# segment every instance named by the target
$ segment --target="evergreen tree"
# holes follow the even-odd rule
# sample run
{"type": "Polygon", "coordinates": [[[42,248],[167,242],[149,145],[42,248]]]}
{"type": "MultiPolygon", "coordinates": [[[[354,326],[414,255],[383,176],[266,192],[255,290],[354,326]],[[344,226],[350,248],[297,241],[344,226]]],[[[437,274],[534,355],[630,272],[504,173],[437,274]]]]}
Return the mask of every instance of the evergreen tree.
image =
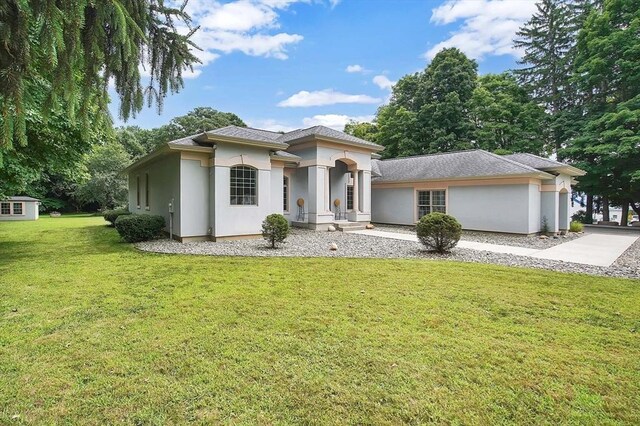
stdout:
{"type": "Polygon", "coordinates": [[[579,188],[593,195],[598,194],[624,206],[630,202],[635,211],[640,212],[640,144],[638,123],[640,114],[640,0],[605,0],[602,10],[593,9],[578,36],[576,60],[577,82],[584,97],[582,106],[584,118],[584,131],[565,152],[589,173],[580,180],[579,188]]]}
{"type": "Polygon", "coordinates": [[[191,51],[195,47],[190,40],[193,30],[184,34],[178,31],[178,27],[189,27],[190,19],[184,11],[165,4],[164,0],[120,0],[100,1],[84,0],[68,1],[46,0],[5,0],[0,3],[0,111],[2,130],[0,137],[0,149],[11,147],[15,138],[21,146],[27,143],[26,125],[29,96],[34,84],[46,84],[47,98],[38,111],[46,118],[52,109],[64,105],[65,113],[72,118],[79,116],[85,134],[95,123],[96,116],[90,121],[90,113],[97,106],[100,113],[99,119],[108,120],[108,102],[107,85],[111,80],[120,100],[120,116],[125,119],[141,110],[146,95],[149,104],[154,100],[160,108],[166,95],[183,87],[182,72],[198,61],[191,51]],[[146,88],[141,84],[140,64],[144,64],[150,77],[146,88]]]}

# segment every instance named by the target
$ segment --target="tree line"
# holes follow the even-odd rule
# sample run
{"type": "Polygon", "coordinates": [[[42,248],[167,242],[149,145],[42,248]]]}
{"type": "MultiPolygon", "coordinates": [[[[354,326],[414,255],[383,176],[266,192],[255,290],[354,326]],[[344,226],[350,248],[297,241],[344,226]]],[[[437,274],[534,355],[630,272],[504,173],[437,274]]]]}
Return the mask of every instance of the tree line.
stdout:
{"type": "Polygon", "coordinates": [[[592,221],[594,203],[601,206],[604,220],[608,220],[608,205],[622,206],[622,220],[625,225],[629,208],[640,214],[640,0],[543,0],[537,3],[537,11],[518,33],[514,45],[525,52],[518,68],[506,73],[478,75],[476,63],[457,49],[445,49],[438,53],[424,71],[404,76],[394,86],[390,102],[379,109],[372,123],[351,122],[344,128],[347,133],[385,145],[384,157],[408,156],[477,148],[499,153],[526,152],[544,156],[554,155],[559,161],[567,161],[588,172],[579,179],[577,190],[586,193],[586,221],[592,221]]]}

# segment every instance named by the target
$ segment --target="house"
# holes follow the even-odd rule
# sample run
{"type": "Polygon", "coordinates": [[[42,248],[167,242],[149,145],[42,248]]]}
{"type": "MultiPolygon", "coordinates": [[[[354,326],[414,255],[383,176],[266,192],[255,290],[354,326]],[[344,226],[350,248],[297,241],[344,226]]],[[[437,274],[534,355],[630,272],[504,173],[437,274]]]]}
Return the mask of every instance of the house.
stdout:
{"type": "Polygon", "coordinates": [[[162,214],[166,219],[169,231],[181,241],[235,239],[260,235],[261,223],[269,213],[283,213],[293,225],[326,231],[337,219],[365,224],[371,221],[371,156],[384,147],[326,127],[320,126],[283,133],[233,126],[229,126],[166,143],[156,151],[142,158],[125,169],[129,180],[129,208],[134,213],[162,214]]]}
{"type": "Polygon", "coordinates": [[[519,154],[503,157],[479,150],[378,161],[381,146],[323,126],[280,133],[257,129],[228,126],[166,143],[154,152],[140,159],[125,169],[129,182],[129,208],[134,213],[158,214],[165,217],[168,231],[181,241],[238,239],[259,236],[263,219],[270,213],[281,213],[295,226],[325,231],[335,223],[338,227],[363,226],[371,222],[413,225],[421,215],[433,211],[444,211],[456,216],[466,229],[529,234],[540,231],[542,217],[546,217],[551,231],[568,228],[568,203],[573,177],[585,173],[570,166],[539,157],[519,154]]]}
{"type": "Polygon", "coordinates": [[[457,218],[465,229],[508,233],[529,234],[540,232],[545,218],[550,232],[568,230],[570,221],[569,213],[572,183],[575,176],[583,176],[585,172],[569,165],[530,154],[515,154],[502,156],[481,150],[465,151],[374,161],[372,169],[372,222],[408,225],[415,224],[420,217],[433,211],[445,212],[457,218]]]}
{"type": "Polygon", "coordinates": [[[0,202],[0,221],[20,221],[37,220],[39,217],[39,200],[31,197],[23,196],[13,196],[1,201],[0,202]]]}

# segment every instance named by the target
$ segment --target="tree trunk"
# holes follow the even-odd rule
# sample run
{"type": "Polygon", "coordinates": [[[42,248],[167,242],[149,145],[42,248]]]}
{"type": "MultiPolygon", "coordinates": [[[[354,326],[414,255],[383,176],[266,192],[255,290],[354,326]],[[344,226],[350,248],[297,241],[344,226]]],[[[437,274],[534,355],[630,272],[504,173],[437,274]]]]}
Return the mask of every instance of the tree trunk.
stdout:
{"type": "Polygon", "coordinates": [[[629,202],[625,200],[622,204],[622,211],[620,223],[621,226],[626,226],[628,225],[629,207],[629,202]]]}
{"type": "Polygon", "coordinates": [[[606,196],[602,196],[602,207],[603,221],[607,222],[610,221],[609,202],[608,196],[604,195],[606,196]]]}
{"type": "Polygon", "coordinates": [[[587,194],[586,209],[586,220],[587,224],[592,224],[593,222],[593,195],[589,194],[587,194]]]}

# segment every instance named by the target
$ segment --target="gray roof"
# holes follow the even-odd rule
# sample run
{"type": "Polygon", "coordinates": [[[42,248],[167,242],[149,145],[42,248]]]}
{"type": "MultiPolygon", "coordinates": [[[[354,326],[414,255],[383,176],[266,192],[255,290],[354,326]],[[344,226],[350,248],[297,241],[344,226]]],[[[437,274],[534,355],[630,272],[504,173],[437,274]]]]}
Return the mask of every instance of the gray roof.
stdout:
{"type": "Polygon", "coordinates": [[[332,139],[343,141],[358,145],[374,148],[377,150],[383,149],[383,147],[369,141],[323,126],[315,126],[305,129],[295,130],[282,135],[277,139],[281,142],[290,144],[294,144],[298,141],[310,137],[326,137],[332,139]]]}
{"type": "Polygon", "coordinates": [[[218,136],[229,137],[254,141],[269,142],[278,142],[279,137],[283,134],[265,130],[241,127],[232,125],[205,132],[208,136],[213,137],[218,136]]]}
{"type": "Polygon", "coordinates": [[[296,155],[285,151],[279,150],[274,152],[272,154],[273,157],[278,157],[284,159],[289,159],[296,162],[302,159],[300,157],[296,155]]]}
{"type": "Polygon", "coordinates": [[[503,156],[510,159],[537,169],[539,169],[565,167],[567,165],[562,163],[549,159],[538,156],[533,154],[525,153],[516,153],[512,154],[503,156]]]}
{"type": "Polygon", "coordinates": [[[6,199],[1,201],[39,201],[39,199],[27,196],[11,196],[6,199]]]}
{"type": "Polygon", "coordinates": [[[416,181],[463,178],[535,175],[539,176],[544,173],[534,168],[495,154],[482,150],[462,151],[384,160],[373,160],[374,166],[372,170],[373,180],[379,182],[416,181]],[[378,173],[379,177],[374,176],[378,173]]]}

